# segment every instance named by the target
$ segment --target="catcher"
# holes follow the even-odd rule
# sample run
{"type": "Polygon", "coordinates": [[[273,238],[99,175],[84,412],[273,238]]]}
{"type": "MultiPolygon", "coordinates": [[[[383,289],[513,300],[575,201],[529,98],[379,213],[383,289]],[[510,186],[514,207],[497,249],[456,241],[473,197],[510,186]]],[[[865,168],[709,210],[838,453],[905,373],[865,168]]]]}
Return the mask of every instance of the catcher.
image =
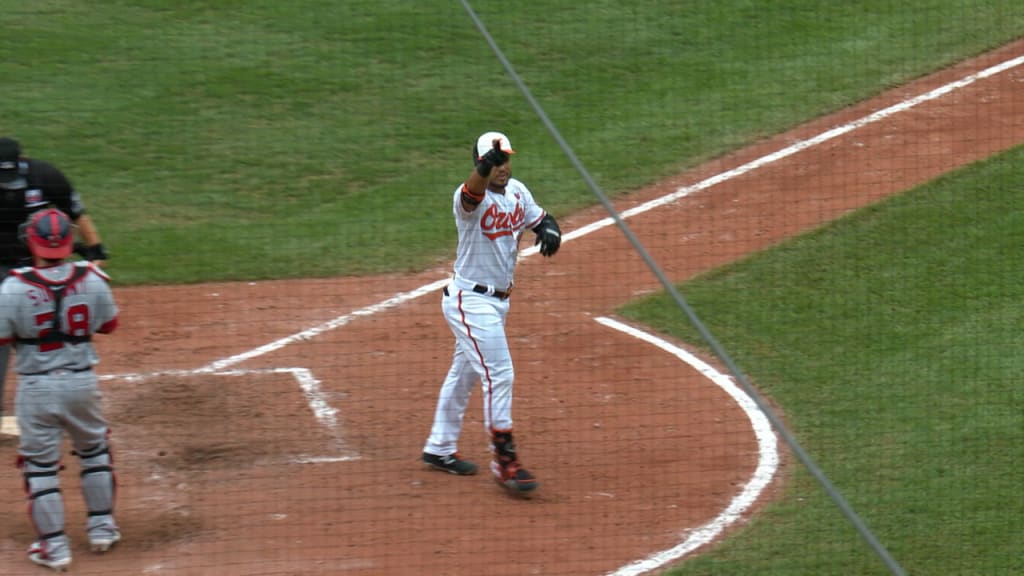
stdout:
{"type": "Polygon", "coordinates": [[[33,256],[33,265],[14,269],[0,285],[0,344],[13,344],[18,383],[15,410],[20,430],[18,466],[22,469],[29,505],[29,515],[39,537],[29,550],[30,561],[58,571],[65,571],[73,561],[68,537],[64,531],[64,509],[59,480],[62,435],[66,432],[81,466],[81,489],[88,513],[86,526],[91,550],[103,553],[122,538],[113,515],[115,482],[107,423],[101,412],[100,398],[93,366],[99,361],[91,341],[94,333],[109,334],[117,328],[119,311],[114,301],[108,276],[90,261],[64,262],[73,251],[74,227],[69,216],[53,207],[36,212],[21,228],[21,236],[33,256]]]}

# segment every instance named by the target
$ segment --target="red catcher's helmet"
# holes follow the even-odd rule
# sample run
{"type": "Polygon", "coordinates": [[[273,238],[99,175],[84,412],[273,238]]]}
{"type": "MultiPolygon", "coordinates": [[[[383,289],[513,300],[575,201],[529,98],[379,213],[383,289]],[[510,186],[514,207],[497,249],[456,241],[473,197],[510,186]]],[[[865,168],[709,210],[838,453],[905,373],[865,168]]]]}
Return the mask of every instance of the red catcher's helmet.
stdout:
{"type": "Polygon", "coordinates": [[[72,253],[74,237],[72,222],[68,216],[56,208],[49,208],[34,213],[29,219],[25,232],[25,240],[32,254],[38,257],[50,260],[60,260],[68,257],[72,253]]]}

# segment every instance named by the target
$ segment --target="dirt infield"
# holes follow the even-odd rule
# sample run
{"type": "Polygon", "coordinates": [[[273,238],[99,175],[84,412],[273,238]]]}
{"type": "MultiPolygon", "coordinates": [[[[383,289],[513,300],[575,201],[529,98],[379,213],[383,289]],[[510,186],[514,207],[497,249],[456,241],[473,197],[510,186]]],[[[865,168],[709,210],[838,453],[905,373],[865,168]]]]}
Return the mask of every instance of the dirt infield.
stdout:
{"type": "MultiPolygon", "coordinates": [[[[523,459],[543,484],[533,500],[510,499],[484,474],[463,479],[427,470],[417,463],[452,347],[435,292],[415,293],[447,277],[448,264],[414,275],[118,289],[124,323],[119,333],[98,342],[108,415],[112,421],[119,479],[118,514],[126,539],[105,557],[86,552],[75,457],[68,456],[62,478],[78,574],[261,574],[442,575],[607,574],[677,544],[694,528],[715,519],[750,479],[759,457],[749,418],[730,397],[675,357],[594,321],[632,298],[659,290],[659,283],[613,225],[568,240],[552,261],[529,256],[520,263],[509,329],[517,380],[515,414],[523,459]],[[399,293],[408,297],[381,306],[399,293]]],[[[731,177],[629,218],[628,224],[666,273],[677,282],[1024,141],[1024,66],[1012,67],[863,123],[807,147],[790,147],[1024,54],[1024,40],[631,194],[616,205],[621,212],[736,169],[731,177]]],[[[22,551],[33,537],[16,468],[0,467],[4,516],[0,520],[0,574],[34,574],[22,551]]],[[[488,456],[476,392],[462,441],[462,454],[483,464],[488,456]]],[[[596,208],[562,220],[568,234],[607,216],[596,208]]],[[[0,458],[15,459],[15,445],[0,443],[0,458]]]]}

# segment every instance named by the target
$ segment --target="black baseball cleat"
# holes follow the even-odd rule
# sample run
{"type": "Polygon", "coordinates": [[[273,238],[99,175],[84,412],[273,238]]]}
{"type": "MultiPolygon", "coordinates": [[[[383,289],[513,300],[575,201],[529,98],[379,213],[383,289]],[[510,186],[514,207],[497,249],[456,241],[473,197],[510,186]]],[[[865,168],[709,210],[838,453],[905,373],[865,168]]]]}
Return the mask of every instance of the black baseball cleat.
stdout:
{"type": "Polygon", "coordinates": [[[424,452],[421,458],[425,464],[435,469],[458,475],[473,475],[477,473],[478,468],[476,464],[467,460],[462,459],[457,453],[453,454],[440,456],[424,452]]]}
{"type": "Polygon", "coordinates": [[[525,498],[529,498],[539,487],[539,483],[534,476],[528,471],[520,466],[518,462],[513,462],[502,465],[497,462],[491,462],[491,470],[496,482],[508,491],[512,495],[525,498]]]}

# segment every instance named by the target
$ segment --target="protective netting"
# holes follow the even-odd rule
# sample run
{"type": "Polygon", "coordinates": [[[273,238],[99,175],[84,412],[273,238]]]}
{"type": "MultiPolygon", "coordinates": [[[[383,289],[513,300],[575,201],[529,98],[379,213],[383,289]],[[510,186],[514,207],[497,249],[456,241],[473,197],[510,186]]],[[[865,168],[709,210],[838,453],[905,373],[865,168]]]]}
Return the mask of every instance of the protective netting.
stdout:
{"type": "MultiPolygon", "coordinates": [[[[49,160],[69,177],[102,236],[122,323],[115,333],[94,338],[117,487],[114,513],[124,538],[104,554],[90,553],[78,461],[65,445],[60,485],[76,574],[395,575],[1024,574],[1024,511],[1019,478],[1024,432],[1020,345],[1024,157],[1024,4],[998,0],[712,2],[240,2],[0,2],[5,17],[1,135],[18,138],[25,156],[49,160]],[[549,259],[538,254],[526,209],[481,210],[467,259],[482,258],[507,235],[522,235],[504,326],[474,303],[488,263],[467,261],[462,284],[454,283],[460,186],[475,172],[471,154],[479,134],[506,133],[515,151],[508,166],[562,230],[561,248],[549,259]],[[452,327],[472,332],[460,352],[477,371],[462,421],[457,452],[480,467],[476,475],[445,474],[423,464],[423,453],[455,345],[452,327]],[[492,479],[489,417],[510,392],[516,455],[541,484],[527,499],[511,494],[492,479]],[[504,334],[514,374],[490,348],[504,334]]],[[[33,570],[25,551],[38,536],[24,508],[22,469],[6,467],[0,528],[0,573],[33,570]]],[[[2,392],[4,416],[14,417],[18,380],[11,368],[2,392]]],[[[16,459],[19,439],[1,435],[0,458],[16,459]]]]}

